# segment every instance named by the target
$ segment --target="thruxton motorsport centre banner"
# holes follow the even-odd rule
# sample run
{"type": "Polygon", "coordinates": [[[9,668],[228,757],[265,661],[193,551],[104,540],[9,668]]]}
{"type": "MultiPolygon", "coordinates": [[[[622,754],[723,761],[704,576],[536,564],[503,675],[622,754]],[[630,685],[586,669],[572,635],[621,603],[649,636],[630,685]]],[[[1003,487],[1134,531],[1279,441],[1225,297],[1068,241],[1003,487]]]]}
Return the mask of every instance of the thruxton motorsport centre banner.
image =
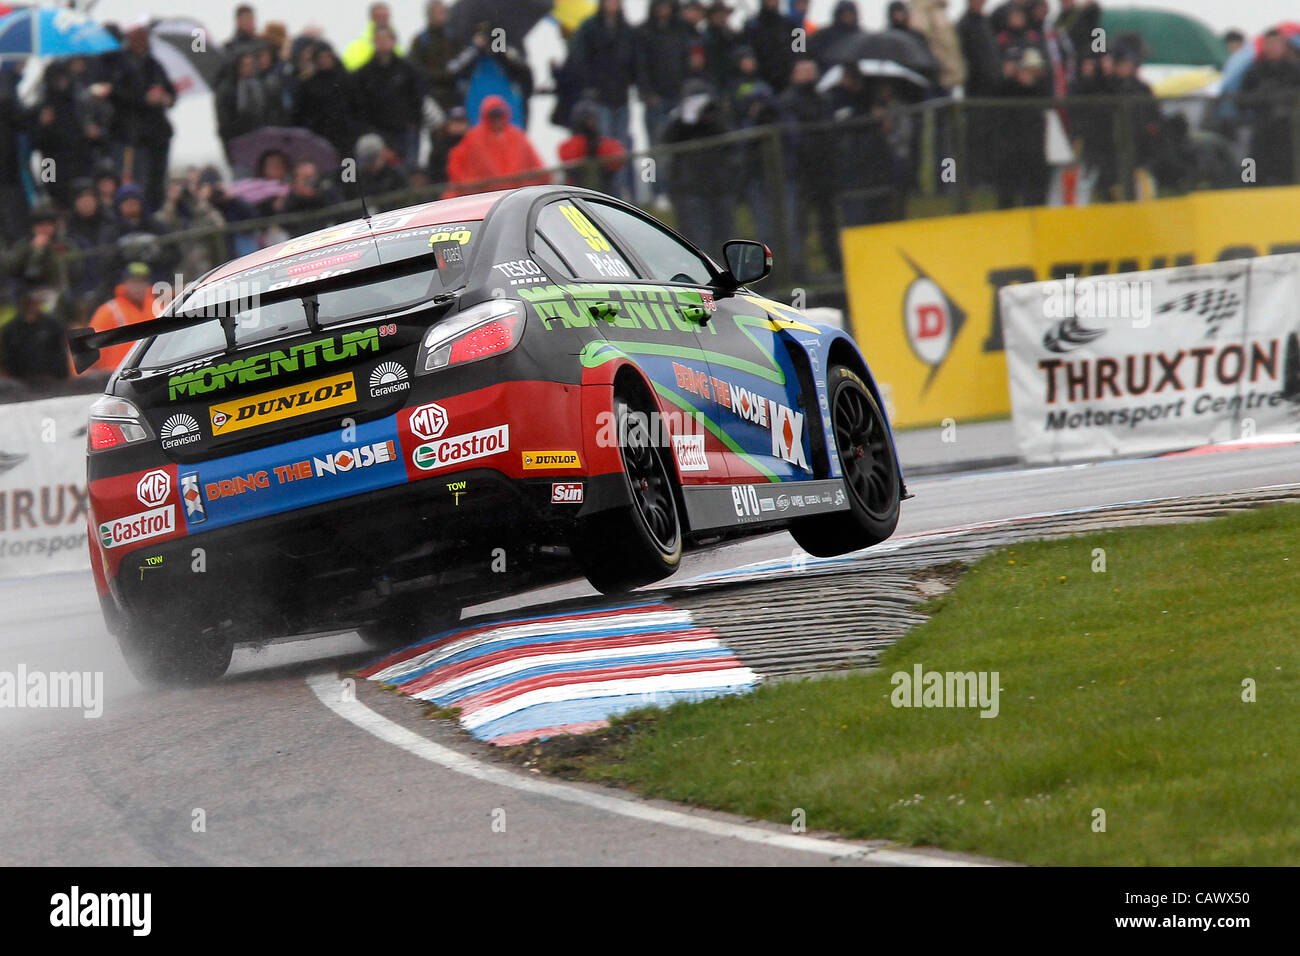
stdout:
{"type": "Polygon", "coordinates": [[[894,425],[902,427],[1005,416],[1011,412],[998,293],[1002,286],[1061,278],[1107,275],[1300,251],[1300,188],[1248,187],[1229,191],[1200,193],[1176,199],[1075,208],[1043,208],[956,216],[846,229],[842,234],[851,325],[892,408],[894,425]]]}
{"type": "Polygon", "coordinates": [[[1296,430],[1300,392],[1300,255],[1288,255],[1079,280],[1070,279],[1006,287],[1000,293],[1015,431],[1021,455],[1029,462],[1052,462],[1178,450],[1215,442],[1296,430]]]}
{"type": "Polygon", "coordinates": [[[87,539],[86,428],[89,409],[97,395],[82,395],[34,402],[0,405],[0,577],[17,577],[89,568],[87,539]]]}

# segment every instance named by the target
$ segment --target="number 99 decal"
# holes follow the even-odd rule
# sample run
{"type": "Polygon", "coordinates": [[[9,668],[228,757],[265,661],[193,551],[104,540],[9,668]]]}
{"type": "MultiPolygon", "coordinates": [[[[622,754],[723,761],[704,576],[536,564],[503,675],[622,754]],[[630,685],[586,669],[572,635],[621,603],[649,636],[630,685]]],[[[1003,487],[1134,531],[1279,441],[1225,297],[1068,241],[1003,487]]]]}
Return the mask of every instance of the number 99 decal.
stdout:
{"type": "Polygon", "coordinates": [[[595,225],[577,208],[569,204],[561,204],[560,209],[579,235],[583,238],[592,249],[598,252],[611,252],[612,248],[607,240],[595,225]]]}

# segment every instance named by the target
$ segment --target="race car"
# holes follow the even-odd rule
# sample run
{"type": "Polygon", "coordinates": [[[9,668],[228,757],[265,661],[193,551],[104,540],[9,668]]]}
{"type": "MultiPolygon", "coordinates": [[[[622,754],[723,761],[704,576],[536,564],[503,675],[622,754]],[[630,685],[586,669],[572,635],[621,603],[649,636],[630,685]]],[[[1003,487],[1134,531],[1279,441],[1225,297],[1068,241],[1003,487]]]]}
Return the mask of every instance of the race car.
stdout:
{"type": "Polygon", "coordinates": [[[605,194],[564,186],[538,186],[430,202],[323,229],[225,264],[192,283],[153,321],[70,337],[75,363],[88,368],[103,347],[134,343],[90,413],[87,462],[92,567],[104,614],[135,674],[150,683],[206,683],[226,672],[234,644],[352,627],[375,646],[395,646],[450,625],[468,605],[581,573],[602,593],[620,593],[671,575],[687,549],[784,528],[812,555],[833,555],[872,546],[893,533],[906,491],[880,393],[864,356],[848,336],[748,289],[771,272],[771,254],[761,242],[730,240],[719,264],[664,224],[605,194]]]}

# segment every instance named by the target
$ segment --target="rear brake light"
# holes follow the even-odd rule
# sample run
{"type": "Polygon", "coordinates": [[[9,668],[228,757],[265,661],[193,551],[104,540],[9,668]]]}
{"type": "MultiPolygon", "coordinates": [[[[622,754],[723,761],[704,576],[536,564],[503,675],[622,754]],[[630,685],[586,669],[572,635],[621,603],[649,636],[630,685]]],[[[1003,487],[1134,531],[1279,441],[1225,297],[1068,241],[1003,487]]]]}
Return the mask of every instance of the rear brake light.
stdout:
{"type": "Polygon", "coordinates": [[[106,395],[98,399],[91,408],[87,432],[88,438],[88,451],[93,453],[120,447],[149,439],[153,434],[135,406],[130,401],[106,395]]]}
{"type": "Polygon", "coordinates": [[[505,299],[494,299],[455,315],[426,331],[416,369],[418,374],[432,372],[451,365],[471,362],[509,351],[518,343],[524,322],[523,304],[517,300],[505,299]]]}

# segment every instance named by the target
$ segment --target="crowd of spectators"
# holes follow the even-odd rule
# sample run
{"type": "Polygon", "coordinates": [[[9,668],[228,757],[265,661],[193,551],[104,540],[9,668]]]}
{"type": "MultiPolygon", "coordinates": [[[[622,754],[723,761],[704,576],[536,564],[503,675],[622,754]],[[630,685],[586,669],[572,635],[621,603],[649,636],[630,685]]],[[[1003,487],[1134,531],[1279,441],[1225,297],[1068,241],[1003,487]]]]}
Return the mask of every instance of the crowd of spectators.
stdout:
{"type": "MultiPolygon", "coordinates": [[[[964,0],[894,0],[879,23],[864,23],[856,1],[840,0],[825,24],[810,21],[807,0],[753,0],[743,12],[724,0],[651,0],[643,22],[629,22],[622,0],[600,0],[593,14],[565,36],[566,56],[551,66],[551,122],[570,131],[557,152],[570,181],[616,193],[670,215],[686,235],[715,250],[744,215],[756,235],[769,236],[783,221],[794,274],[805,274],[813,262],[839,273],[839,226],[897,218],[917,179],[923,132],[911,104],[959,94],[969,100],[966,159],[974,184],[992,187],[1000,206],[1043,203],[1051,186],[1053,125],[1080,147],[1097,199],[1122,196],[1114,117],[1108,106],[1004,108],[1017,99],[1124,93],[1150,102],[1131,111],[1133,149],[1154,170],[1193,134],[1184,124],[1166,122],[1138,71],[1145,49],[1136,35],[1097,42],[1102,10],[1095,0],[964,0]],[[773,154],[742,131],[777,128],[783,189],[771,189],[773,154]],[[665,149],[646,167],[627,161],[636,139],[665,149]],[[892,60],[851,53],[878,41],[901,54],[892,60]]],[[[370,3],[361,35],[339,49],[311,27],[294,36],[283,22],[260,23],[254,6],[237,6],[233,34],[221,45],[213,92],[216,130],[226,152],[224,166],[168,170],[175,88],[151,50],[146,21],[120,29],[121,50],[49,62],[34,106],[18,96],[20,69],[0,70],[0,242],[0,300],[18,305],[0,336],[0,379],[60,379],[70,375],[54,326],[134,322],[156,304],[140,292],[141,281],[196,277],[224,260],[340,218],[332,207],[348,199],[410,189],[452,194],[548,180],[545,161],[526,134],[535,80],[518,38],[485,22],[456,31],[449,1],[431,0],[419,30],[399,34],[387,3],[370,3]],[[280,147],[268,133],[289,128],[313,148],[280,147]],[[34,179],[34,154],[58,174],[34,179]],[[168,242],[176,231],[198,239],[168,242]]],[[[1242,90],[1267,93],[1300,91],[1300,64],[1288,39],[1271,33],[1242,90]]],[[[1270,175],[1290,175],[1291,127],[1259,112],[1247,114],[1270,175]]],[[[932,156],[948,155],[956,130],[942,117],[930,131],[932,156]]]]}

